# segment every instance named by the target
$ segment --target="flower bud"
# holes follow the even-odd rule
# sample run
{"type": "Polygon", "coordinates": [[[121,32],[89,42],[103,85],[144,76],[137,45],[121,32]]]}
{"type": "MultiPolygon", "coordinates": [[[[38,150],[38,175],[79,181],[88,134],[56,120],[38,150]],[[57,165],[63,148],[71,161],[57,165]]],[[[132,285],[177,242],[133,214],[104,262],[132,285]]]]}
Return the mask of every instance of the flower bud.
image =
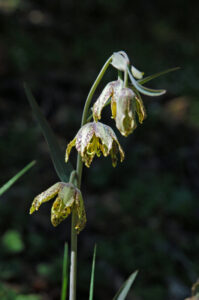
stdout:
{"type": "Polygon", "coordinates": [[[112,58],[112,63],[111,61],[112,66],[116,68],[116,69],[121,71],[125,71],[129,65],[130,62],[129,61],[128,55],[123,51],[121,51],[113,53],[112,58]]]}

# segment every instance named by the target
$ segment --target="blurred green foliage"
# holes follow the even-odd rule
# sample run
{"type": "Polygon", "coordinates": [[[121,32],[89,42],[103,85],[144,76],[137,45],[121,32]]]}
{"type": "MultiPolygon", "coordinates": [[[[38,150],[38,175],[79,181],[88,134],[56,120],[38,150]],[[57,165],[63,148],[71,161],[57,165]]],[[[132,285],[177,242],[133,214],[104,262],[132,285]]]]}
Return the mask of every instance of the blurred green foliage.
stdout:
{"type": "Polygon", "coordinates": [[[24,250],[24,245],[21,236],[19,232],[15,230],[10,230],[6,231],[2,238],[2,243],[6,251],[9,253],[9,252],[14,253],[18,253],[24,250]]]}

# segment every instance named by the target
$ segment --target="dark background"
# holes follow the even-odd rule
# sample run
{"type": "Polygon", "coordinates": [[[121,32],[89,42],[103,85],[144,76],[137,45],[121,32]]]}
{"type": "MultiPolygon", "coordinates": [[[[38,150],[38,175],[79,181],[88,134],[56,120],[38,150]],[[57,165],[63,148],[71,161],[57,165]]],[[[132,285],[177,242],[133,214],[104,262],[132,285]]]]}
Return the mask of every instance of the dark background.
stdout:
{"type": "MultiPolygon", "coordinates": [[[[0,184],[4,183],[34,158],[38,163],[0,199],[0,228],[1,232],[0,263],[0,299],[54,300],[59,299],[61,280],[63,247],[65,241],[70,241],[70,218],[55,229],[50,223],[50,208],[52,203],[47,203],[34,216],[29,216],[28,211],[34,197],[59,180],[51,162],[47,146],[35,121],[23,90],[23,81],[28,82],[43,112],[54,130],[63,150],[76,133],[80,125],[81,114],[86,96],[99,71],[106,60],[113,52],[123,50],[127,52],[132,63],[147,75],[180,65],[180,70],[150,82],[149,87],[167,89],[167,94],[157,98],[143,97],[148,117],[128,138],[120,137],[118,130],[114,129],[126,153],[126,160],[114,170],[111,165],[110,158],[95,159],[90,169],[84,168],[82,192],[84,196],[88,222],[86,227],[79,237],[78,264],[78,299],[88,299],[89,280],[94,243],[98,243],[95,289],[95,299],[106,300],[111,299],[122,283],[134,270],[139,269],[139,274],[128,299],[141,300],[181,300],[189,295],[191,286],[197,279],[199,272],[199,248],[198,225],[199,205],[198,200],[199,184],[199,124],[198,79],[199,51],[198,20],[199,2],[181,0],[161,2],[146,0],[135,1],[113,0],[82,1],[46,0],[0,0],[0,112],[1,128],[0,153],[1,161],[0,184]]],[[[111,67],[95,95],[95,100],[106,82],[116,79],[116,73],[111,67]]],[[[103,121],[114,127],[108,107],[103,114],[103,121]]],[[[72,161],[74,164],[75,154],[73,149],[72,161]]]]}

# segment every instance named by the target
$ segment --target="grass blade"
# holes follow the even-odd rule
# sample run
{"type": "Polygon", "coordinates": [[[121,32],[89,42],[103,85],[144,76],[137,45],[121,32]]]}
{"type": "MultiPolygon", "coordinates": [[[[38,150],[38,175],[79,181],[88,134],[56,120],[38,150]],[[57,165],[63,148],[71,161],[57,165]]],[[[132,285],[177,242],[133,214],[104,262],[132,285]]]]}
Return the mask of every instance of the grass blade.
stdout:
{"type": "Polygon", "coordinates": [[[96,255],[96,251],[97,247],[95,244],[93,256],[92,267],[91,276],[90,285],[89,296],[89,300],[93,300],[94,286],[94,281],[95,269],[96,255]]]}
{"type": "Polygon", "coordinates": [[[73,169],[70,163],[65,164],[64,159],[64,155],[61,150],[60,148],[53,132],[47,121],[43,115],[29,88],[26,84],[24,84],[25,92],[34,114],[40,126],[42,132],[49,147],[51,158],[56,172],[61,181],[67,182],[69,178],[69,175],[73,169]]]}
{"type": "Polygon", "coordinates": [[[29,169],[35,165],[36,161],[33,161],[27,165],[19,172],[3,185],[0,189],[0,196],[8,190],[20,177],[26,173],[29,169]]]}
{"type": "Polygon", "coordinates": [[[67,294],[68,278],[68,245],[69,244],[65,243],[64,250],[63,264],[62,281],[62,287],[61,300],[66,300],[67,294]]]}
{"type": "Polygon", "coordinates": [[[175,67],[173,68],[172,68],[162,71],[146,77],[139,80],[138,81],[140,85],[141,83],[141,85],[156,78],[166,74],[180,69],[180,67],[175,67]]]}
{"type": "Polygon", "coordinates": [[[131,274],[127,280],[126,280],[117,293],[113,299],[114,300],[122,300],[126,299],[126,297],[135,279],[137,275],[138,271],[135,271],[135,272],[131,274]]]}

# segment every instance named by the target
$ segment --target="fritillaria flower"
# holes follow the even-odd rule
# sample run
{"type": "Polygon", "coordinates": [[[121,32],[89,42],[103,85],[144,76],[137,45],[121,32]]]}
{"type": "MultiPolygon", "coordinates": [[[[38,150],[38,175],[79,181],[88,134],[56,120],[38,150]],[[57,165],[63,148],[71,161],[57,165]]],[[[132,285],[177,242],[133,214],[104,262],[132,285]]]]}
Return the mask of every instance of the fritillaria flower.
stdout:
{"type": "Polygon", "coordinates": [[[55,197],[56,197],[51,209],[51,221],[53,226],[59,225],[62,221],[68,217],[72,210],[76,210],[76,221],[75,228],[78,234],[85,226],[86,222],[86,217],[84,205],[82,196],[81,191],[77,188],[71,183],[58,182],[34,198],[32,205],[30,209],[30,214],[38,210],[42,203],[46,202],[50,200],[55,197]]]}
{"type": "Polygon", "coordinates": [[[134,131],[137,126],[136,118],[136,114],[138,115],[138,119],[141,124],[146,117],[146,112],[139,92],[145,95],[152,96],[159,96],[165,93],[165,90],[154,90],[143,86],[141,82],[145,82],[142,78],[144,73],[140,71],[133,66],[130,66],[130,62],[128,56],[124,51],[120,51],[113,54],[111,63],[114,68],[118,70],[120,78],[116,81],[108,83],[95,103],[93,107],[93,117],[96,122],[101,119],[101,115],[102,109],[108,104],[110,99],[111,101],[112,118],[115,119],[116,126],[120,132],[123,136],[127,136],[134,131]],[[124,72],[124,82],[121,78],[121,72],[124,72]],[[128,77],[131,82],[129,86],[128,82],[128,77]]]}
{"type": "Polygon", "coordinates": [[[95,121],[101,120],[101,113],[103,108],[107,103],[110,98],[111,100],[111,104],[112,118],[115,119],[116,126],[122,135],[127,136],[137,127],[136,120],[136,112],[140,123],[142,123],[146,116],[145,109],[141,98],[136,95],[135,94],[132,89],[123,86],[123,80],[117,79],[119,80],[108,83],[95,103],[93,107],[93,117],[95,121]]]}
{"type": "Polygon", "coordinates": [[[80,129],[75,137],[68,145],[66,151],[66,162],[68,161],[71,149],[75,146],[83,161],[87,167],[90,167],[92,160],[96,154],[99,158],[102,153],[105,157],[110,155],[112,159],[112,163],[115,168],[117,161],[117,157],[118,151],[120,154],[120,161],[122,162],[124,159],[124,153],[113,130],[108,126],[99,122],[90,122],[85,125],[80,129]]]}
{"type": "Polygon", "coordinates": [[[111,102],[112,118],[115,119],[116,125],[116,126],[122,135],[126,137],[131,133],[132,133],[137,126],[136,119],[136,112],[140,123],[142,123],[146,116],[145,109],[142,101],[140,97],[139,99],[132,90],[128,88],[122,88],[119,92],[116,98],[113,97],[111,102]]]}

